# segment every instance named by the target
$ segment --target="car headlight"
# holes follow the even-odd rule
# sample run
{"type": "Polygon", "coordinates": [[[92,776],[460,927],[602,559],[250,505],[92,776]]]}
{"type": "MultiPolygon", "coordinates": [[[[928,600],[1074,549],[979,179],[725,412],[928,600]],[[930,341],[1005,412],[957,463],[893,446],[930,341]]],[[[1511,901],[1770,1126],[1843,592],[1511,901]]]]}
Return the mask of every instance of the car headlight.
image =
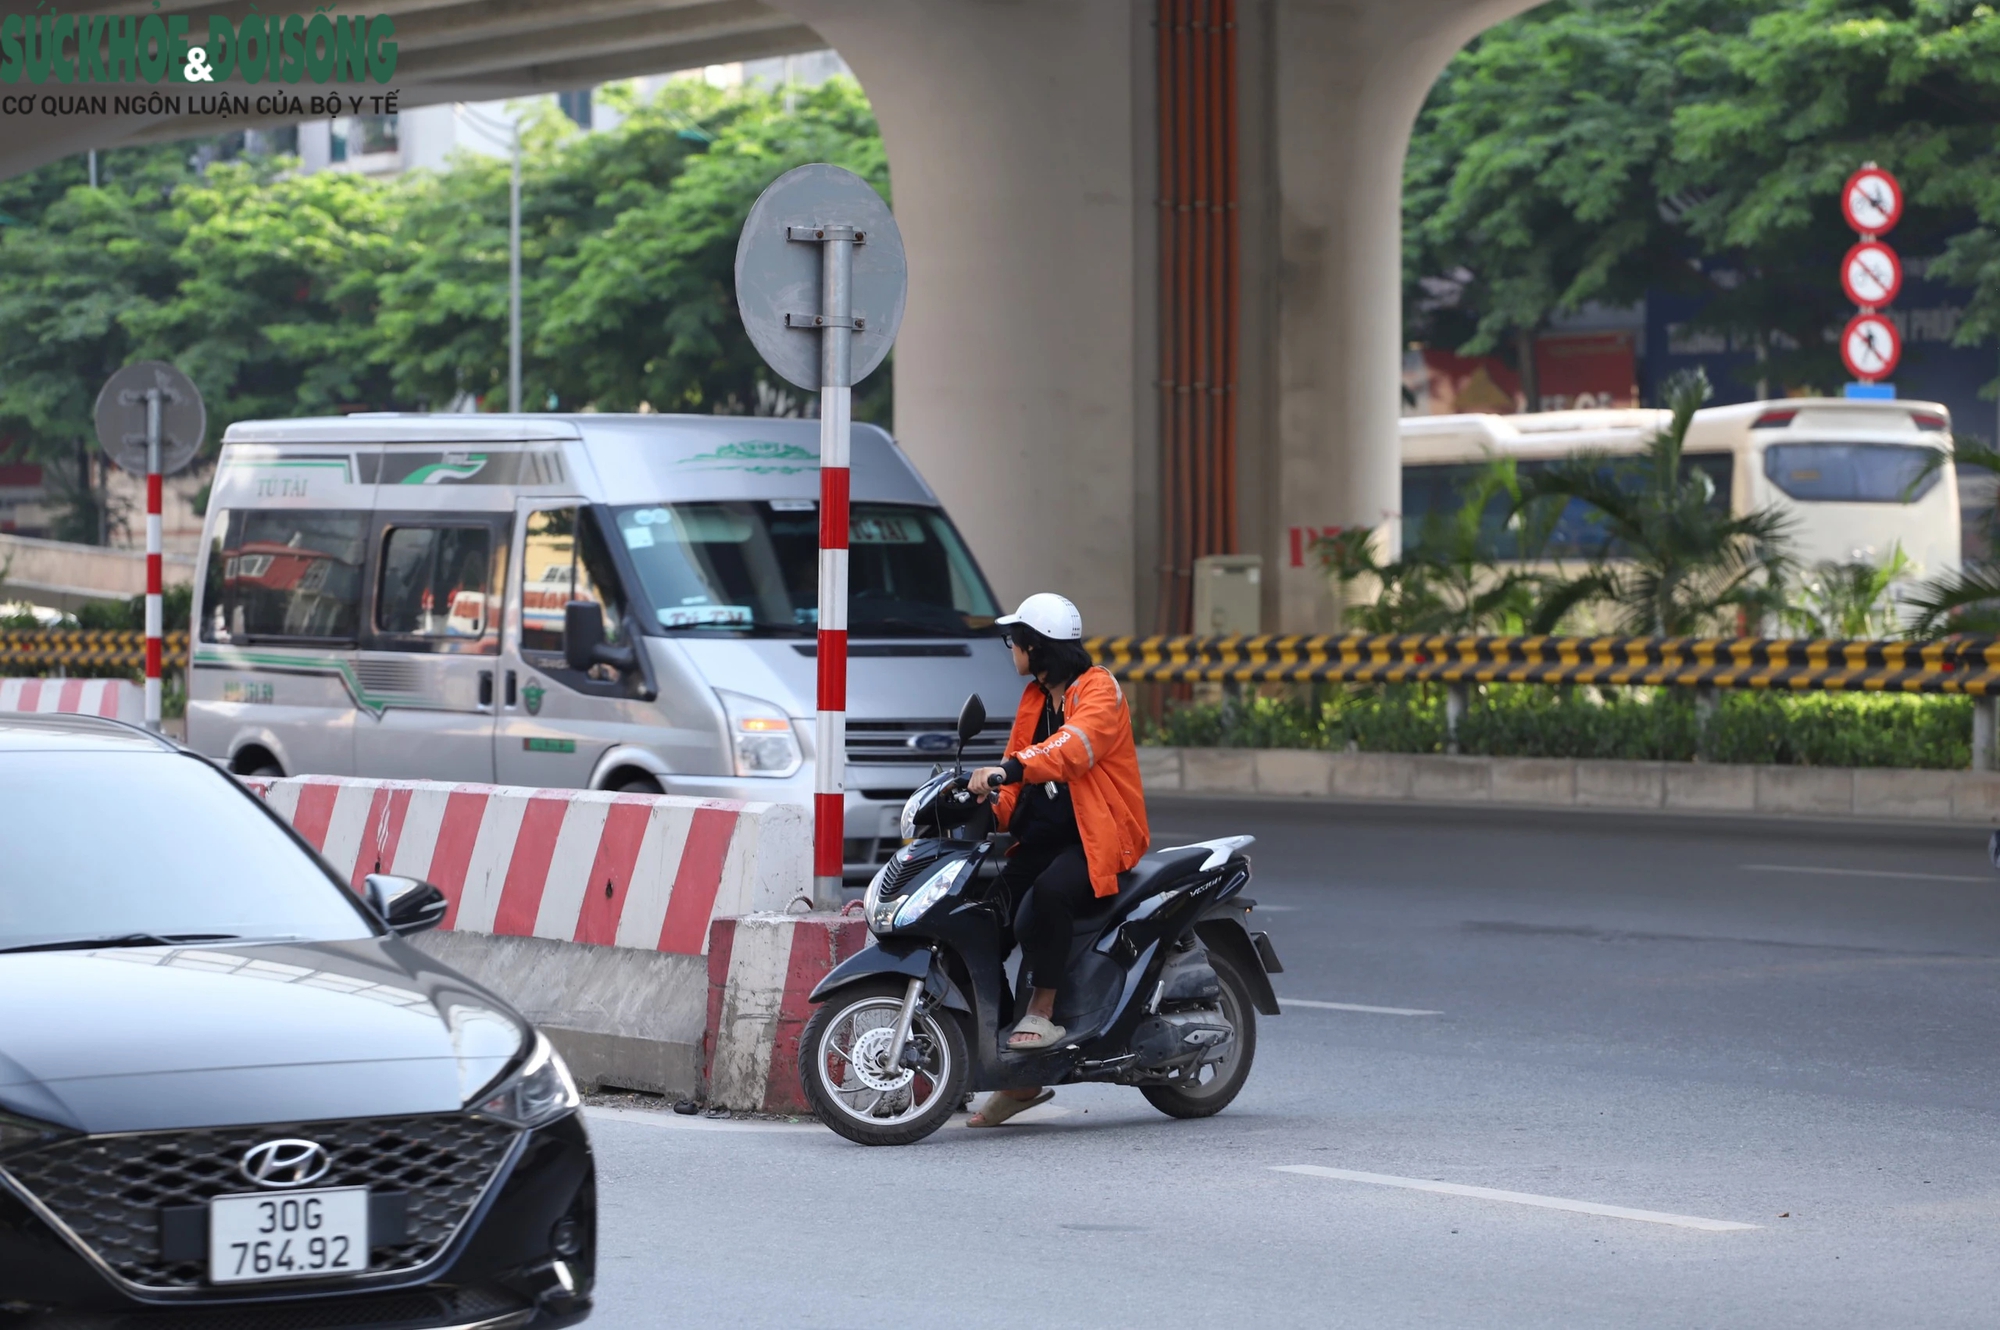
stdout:
{"type": "Polygon", "coordinates": [[[717,688],[716,693],[724,708],[731,741],[736,774],[740,776],[781,777],[791,775],[803,764],[803,754],[791,721],[784,709],[767,701],[717,688]]]}
{"type": "Polygon", "coordinates": [[[951,891],[971,861],[963,858],[954,861],[933,874],[918,889],[902,900],[893,921],[895,927],[910,926],[951,891]]]}
{"type": "Polygon", "coordinates": [[[53,1138],[64,1133],[64,1129],[44,1123],[0,1112],[0,1155],[4,1155],[15,1149],[33,1145],[53,1138]]]}
{"type": "Polygon", "coordinates": [[[565,1063],[543,1034],[536,1030],[532,1050],[519,1069],[495,1091],[485,1096],[476,1106],[476,1111],[518,1127],[529,1128],[541,1126],[574,1110],[581,1101],[578,1089],[565,1063]]]}

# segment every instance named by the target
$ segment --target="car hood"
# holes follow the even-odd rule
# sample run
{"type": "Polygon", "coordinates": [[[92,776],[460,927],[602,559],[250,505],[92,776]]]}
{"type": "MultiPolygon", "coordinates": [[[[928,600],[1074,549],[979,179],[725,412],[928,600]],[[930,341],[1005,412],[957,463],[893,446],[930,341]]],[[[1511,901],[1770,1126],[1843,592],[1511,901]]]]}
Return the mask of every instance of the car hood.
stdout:
{"type": "Polygon", "coordinates": [[[114,949],[0,955],[0,1109],[92,1133],[454,1111],[501,1074],[524,1047],[530,1028],[506,1003],[396,938],[336,942],[114,949]]]}

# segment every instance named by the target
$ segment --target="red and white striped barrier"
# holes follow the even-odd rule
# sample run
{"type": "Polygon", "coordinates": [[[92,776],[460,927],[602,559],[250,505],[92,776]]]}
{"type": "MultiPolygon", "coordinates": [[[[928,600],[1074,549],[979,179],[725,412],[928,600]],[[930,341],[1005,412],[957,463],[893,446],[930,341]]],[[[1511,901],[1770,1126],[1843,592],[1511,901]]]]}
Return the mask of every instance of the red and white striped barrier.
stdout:
{"type": "Polygon", "coordinates": [[[247,782],[358,890],[366,874],[381,872],[421,878],[439,887],[451,902],[443,927],[468,932],[523,936],[695,955],[704,951],[713,918],[781,909],[810,891],[811,842],[804,809],[796,806],[591,791],[310,776],[247,782]]]}
{"type": "Polygon", "coordinates": [[[798,1077],[798,1048],[803,1026],[813,1013],[807,995],[833,967],[865,946],[869,936],[865,922],[857,916],[825,914],[765,914],[715,920],[708,953],[709,1005],[704,1055],[708,1104],[736,1111],[808,1112],[798,1077]]]}
{"type": "Polygon", "coordinates": [[[70,679],[0,678],[0,712],[18,712],[80,714],[110,718],[135,724],[141,723],[144,717],[144,692],[137,686],[123,679],[70,679]]]}

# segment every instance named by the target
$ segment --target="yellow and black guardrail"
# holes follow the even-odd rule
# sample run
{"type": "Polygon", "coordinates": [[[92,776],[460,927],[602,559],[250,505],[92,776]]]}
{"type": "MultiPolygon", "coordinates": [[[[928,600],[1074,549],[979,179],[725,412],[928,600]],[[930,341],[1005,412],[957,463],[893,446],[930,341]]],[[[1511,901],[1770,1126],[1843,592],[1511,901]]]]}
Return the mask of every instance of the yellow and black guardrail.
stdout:
{"type": "Polygon", "coordinates": [[[1138,682],[1212,682],[1529,683],[1750,688],[1803,691],[1868,691],[2000,695],[2000,637],[1959,638],[1930,642],[1729,638],[1365,635],[1338,636],[1268,635],[1219,637],[1098,637],[1084,642],[1094,658],[1122,679],[1138,682]]]}
{"type": "MultiPolygon", "coordinates": [[[[56,668],[101,673],[120,671],[142,675],[145,663],[145,633],[136,631],[80,630],[0,630],[0,675],[18,675],[35,670],[56,668]]],[[[186,669],[189,649],[189,633],[168,632],[163,641],[163,667],[171,672],[186,669]]]]}
{"type": "MultiPolygon", "coordinates": [[[[2000,637],[1967,637],[1928,642],[1731,638],[1366,635],[1268,635],[1216,637],[1100,637],[1085,640],[1094,658],[1124,680],[1139,682],[1213,682],[1526,683],[1750,688],[1801,691],[1872,691],[2000,696],[2000,637]]],[[[144,660],[144,634],[126,631],[0,630],[0,675],[53,669],[141,672],[144,660]]],[[[164,661],[170,670],[186,668],[189,634],[175,631],[164,638],[164,661]]]]}

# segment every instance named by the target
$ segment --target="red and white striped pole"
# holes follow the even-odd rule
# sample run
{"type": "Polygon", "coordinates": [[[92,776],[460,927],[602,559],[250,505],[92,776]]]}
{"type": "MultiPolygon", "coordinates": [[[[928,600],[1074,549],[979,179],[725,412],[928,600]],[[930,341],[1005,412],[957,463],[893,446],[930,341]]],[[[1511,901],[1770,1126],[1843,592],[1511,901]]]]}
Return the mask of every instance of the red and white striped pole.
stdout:
{"type": "Polygon", "coordinates": [[[812,227],[821,246],[822,264],[819,327],[821,342],[820,409],[820,460],[821,474],[815,798],[814,898],[817,908],[838,909],[841,903],[844,857],[845,713],[846,709],[850,443],[853,321],[851,303],[853,247],[862,237],[850,226],[812,227]]]}
{"type": "Polygon", "coordinates": [[[145,650],[144,719],[147,728],[157,733],[162,726],[163,573],[162,568],[162,484],[161,465],[162,391],[156,387],[145,392],[147,455],[145,650]]]}

